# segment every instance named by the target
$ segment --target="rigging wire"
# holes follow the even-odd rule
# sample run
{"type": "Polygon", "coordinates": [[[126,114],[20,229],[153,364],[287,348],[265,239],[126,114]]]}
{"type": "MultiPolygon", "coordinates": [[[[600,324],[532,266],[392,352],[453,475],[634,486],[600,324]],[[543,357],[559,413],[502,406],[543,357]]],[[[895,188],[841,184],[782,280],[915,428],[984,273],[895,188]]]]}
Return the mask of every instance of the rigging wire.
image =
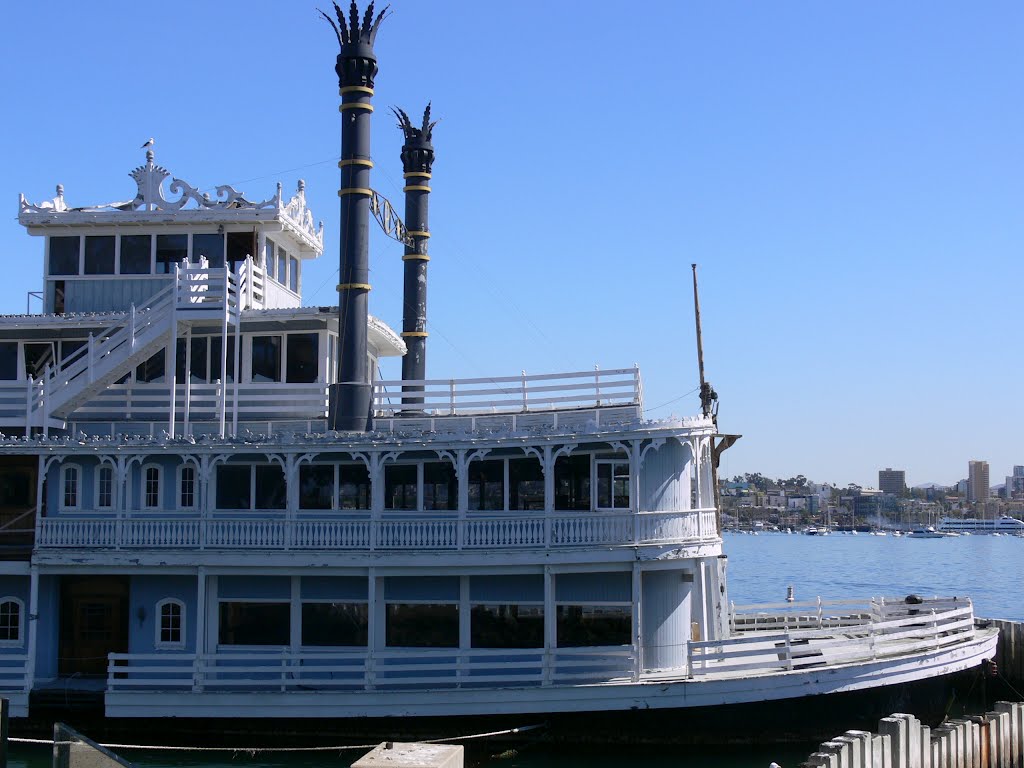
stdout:
{"type": "Polygon", "coordinates": [[[679,401],[686,397],[699,391],[700,387],[699,386],[673,399],[659,405],[644,409],[644,414],[667,406],[679,401]]]}

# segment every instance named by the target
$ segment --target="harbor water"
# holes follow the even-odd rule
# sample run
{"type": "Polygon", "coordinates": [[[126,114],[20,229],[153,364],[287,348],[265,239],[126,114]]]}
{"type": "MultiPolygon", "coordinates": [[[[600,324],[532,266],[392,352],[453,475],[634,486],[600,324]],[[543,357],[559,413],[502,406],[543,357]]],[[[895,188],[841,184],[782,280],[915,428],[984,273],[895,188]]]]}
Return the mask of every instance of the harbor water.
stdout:
{"type": "MultiPolygon", "coordinates": [[[[909,594],[971,596],[977,616],[1024,621],[1024,596],[1019,589],[1019,574],[1024,571],[1024,538],[980,535],[938,539],[912,539],[901,537],[834,533],[828,536],[773,533],[746,534],[726,533],[725,550],[729,558],[729,598],[737,604],[784,602],[788,586],[793,586],[796,600],[859,598],[875,596],[902,597],[909,594]]],[[[504,744],[491,748],[484,742],[467,742],[467,767],[506,768],[623,768],[642,765],[654,768],[732,768],[742,766],[768,766],[773,760],[786,768],[802,761],[817,744],[735,746],[728,748],[656,747],[556,747],[537,741],[506,752],[504,744]]],[[[345,768],[364,753],[360,751],[286,754],[122,752],[125,757],[147,768],[345,768]]],[[[13,745],[10,756],[10,768],[42,768],[49,765],[49,748],[13,745]]]]}

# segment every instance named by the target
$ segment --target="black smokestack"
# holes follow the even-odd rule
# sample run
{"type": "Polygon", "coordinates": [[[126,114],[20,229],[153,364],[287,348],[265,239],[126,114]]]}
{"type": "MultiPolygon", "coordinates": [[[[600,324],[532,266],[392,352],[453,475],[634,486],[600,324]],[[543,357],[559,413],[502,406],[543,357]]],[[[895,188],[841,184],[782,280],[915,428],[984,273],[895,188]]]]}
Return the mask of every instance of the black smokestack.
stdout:
{"type": "MultiPolygon", "coordinates": [[[[426,330],[427,272],[428,261],[427,242],[430,236],[428,219],[431,170],[435,155],[431,141],[435,122],[430,122],[430,104],[424,112],[421,128],[415,127],[406,113],[398,108],[393,109],[405,138],[401,153],[405,183],[405,206],[404,221],[409,239],[406,243],[404,256],[403,337],[408,347],[402,362],[402,382],[426,379],[426,342],[428,334],[426,330]]],[[[423,385],[403,385],[403,406],[422,406],[424,398],[409,394],[423,391],[423,385]]]]}
{"type": "Polygon", "coordinates": [[[366,432],[371,428],[372,385],[369,380],[367,340],[368,304],[368,267],[370,176],[370,119],[373,109],[371,102],[377,66],[372,44],[387,8],[374,18],[374,3],[370,2],[361,20],[357,4],[352,0],[347,19],[336,2],[334,6],[337,23],[321,11],[335,31],[341,48],[336,63],[341,99],[341,111],[340,211],[339,347],[337,384],[330,387],[328,427],[333,430],[366,432]]]}

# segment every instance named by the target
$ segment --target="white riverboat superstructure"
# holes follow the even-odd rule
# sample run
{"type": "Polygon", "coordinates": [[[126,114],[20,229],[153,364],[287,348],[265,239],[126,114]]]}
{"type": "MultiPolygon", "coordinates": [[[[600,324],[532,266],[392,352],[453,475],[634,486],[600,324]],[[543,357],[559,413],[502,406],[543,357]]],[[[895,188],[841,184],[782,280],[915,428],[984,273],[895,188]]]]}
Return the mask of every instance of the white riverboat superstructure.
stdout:
{"type": "Polygon", "coordinates": [[[634,368],[467,380],[379,380],[378,359],[403,355],[418,332],[397,333],[372,316],[366,323],[367,384],[372,386],[372,427],[367,431],[332,431],[330,407],[340,348],[338,308],[302,306],[302,264],[321,255],[325,237],[306,206],[304,187],[256,203],[226,186],[213,199],[170,175],[150,153],[131,174],[139,189],[131,203],[71,208],[62,190],[48,203],[20,202],[19,220],[43,245],[43,313],[0,317],[0,537],[0,681],[17,717],[50,691],[94,690],[108,717],[377,717],[664,710],[787,700],[905,684],[971,669],[994,652],[995,631],[976,628],[970,601],[960,597],[732,607],[715,504],[715,462],[727,441],[711,417],[645,420],[640,373],[634,368]]]}
{"type": "Polygon", "coordinates": [[[938,531],[946,533],[992,534],[1013,535],[1019,536],[1024,535],[1024,521],[1004,515],[997,518],[986,519],[968,518],[944,518],[939,522],[938,531]]]}

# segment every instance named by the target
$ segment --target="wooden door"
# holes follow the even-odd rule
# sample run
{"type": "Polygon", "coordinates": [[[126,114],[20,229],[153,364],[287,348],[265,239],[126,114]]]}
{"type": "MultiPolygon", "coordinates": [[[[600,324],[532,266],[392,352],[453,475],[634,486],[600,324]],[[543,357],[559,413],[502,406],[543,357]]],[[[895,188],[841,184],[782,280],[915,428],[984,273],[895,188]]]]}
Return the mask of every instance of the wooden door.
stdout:
{"type": "Polygon", "coordinates": [[[61,597],[59,675],[105,676],[107,669],[107,653],[123,653],[128,651],[128,577],[106,576],[74,577],[66,576],[62,578],[61,597]]]}

